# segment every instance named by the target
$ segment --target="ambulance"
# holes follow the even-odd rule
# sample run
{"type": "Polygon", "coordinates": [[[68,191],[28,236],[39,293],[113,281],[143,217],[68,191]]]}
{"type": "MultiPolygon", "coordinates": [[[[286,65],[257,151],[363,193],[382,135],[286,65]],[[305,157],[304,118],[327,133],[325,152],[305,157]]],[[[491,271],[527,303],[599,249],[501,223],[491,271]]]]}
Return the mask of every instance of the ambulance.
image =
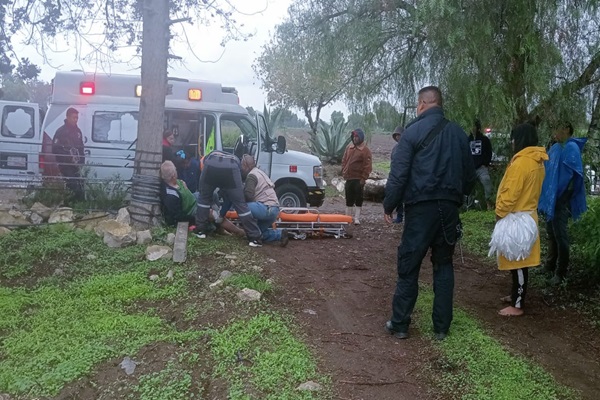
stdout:
{"type": "Polygon", "coordinates": [[[41,139],[40,129],[41,123],[40,111],[37,104],[25,102],[7,101],[0,101],[1,126],[0,131],[0,187],[22,187],[35,186],[40,183],[39,162],[41,139]]]}
{"type": "MultiPolygon", "coordinates": [[[[166,99],[164,118],[164,129],[171,129],[175,134],[174,151],[183,150],[196,156],[204,155],[213,150],[232,152],[241,147],[257,159],[257,165],[271,177],[282,206],[293,207],[320,206],[324,199],[323,169],[320,160],[313,155],[286,149],[285,137],[273,138],[264,117],[258,114],[252,119],[247,110],[240,105],[237,90],[214,82],[176,78],[168,78],[168,92],[166,99]]],[[[79,112],[78,126],[83,134],[85,161],[89,169],[88,178],[130,180],[132,176],[138,127],[140,96],[143,89],[140,76],[112,74],[92,74],[81,71],[57,72],[52,84],[50,103],[43,125],[42,167],[44,175],[54,175],[58,173],[52,154],[52,141],[56,130],[64,124],[67,109],[74,108],[79,112]]]]}

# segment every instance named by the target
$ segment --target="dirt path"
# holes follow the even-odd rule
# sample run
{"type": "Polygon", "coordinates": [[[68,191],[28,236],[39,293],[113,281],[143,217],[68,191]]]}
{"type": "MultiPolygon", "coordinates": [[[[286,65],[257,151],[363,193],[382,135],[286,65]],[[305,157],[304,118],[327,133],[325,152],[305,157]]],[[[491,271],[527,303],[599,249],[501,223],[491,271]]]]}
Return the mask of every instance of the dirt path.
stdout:
{"type": "MultiPolygon", "coordinates": [[[[431,341],[412,327],[411,338],[406,341],[395,340],[384,332],[383,325],[390,313],[390,303],[395,283],[395,255],[401,229],[381,224],[381,205],[369,203],[363,207],[363,224],[354,230],[354,238],[347,240],[325,239],[291,243],[287,249],[267,247],[260,250],[277,261],[269,272],[283,289],[278,293],[278,301],[291,308],[302,325],[300,329],[321,358],[323,367],[331,373],[338,399],[422,399],[431,397],[425,380],[418,376],[418,371],[431,356],[431,341]]],[[[549,306],[541,294],[533,290],[528,302],[529,314],[523,318],[505,319],[496,314],[501,305],[498,300],[510,287],[510,278],[491,265],[466,255],[464,266],[456,256],[456,296],[458,304],[480,319],[487,331],[513,351],[539,363],[561,383],[580,391],[584,399],[595,399],[600,390],[600,342],[598,335],[575,311],[549,306]]],[[[343,199],[329,199],[323,209],[340,212],[344,206],[343,199]]],[[[423,264],[421,280],[431,283],[431,268],[428,261],[423,264]]]]}

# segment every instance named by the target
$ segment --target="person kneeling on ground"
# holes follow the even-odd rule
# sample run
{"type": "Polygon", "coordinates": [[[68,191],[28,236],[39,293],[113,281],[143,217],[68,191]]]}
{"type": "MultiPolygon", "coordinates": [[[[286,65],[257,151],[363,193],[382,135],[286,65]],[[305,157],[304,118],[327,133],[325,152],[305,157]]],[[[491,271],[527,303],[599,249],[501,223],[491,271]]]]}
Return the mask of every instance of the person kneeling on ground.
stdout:
{"type": "MultiPolygon", "coordinates": [[[[192,226],[195,222],[195,217],[197,210],[198,193],[192,193],[188,188],[185,182],[178,179],[176,168],[172,161],[165,161],[161,166],[161,176],[163,180],[163,184],[161,190],[161,201],[166,224],[170,226],[175,226],[180,222],[187,222],[192,226]]],[[[219,230],[220,227],[225,231],[235,235],[241,236],[245,235],[243,231],[225,218],[218,217],[218,211],[211,214],[210,221],[216,225],[211,230],[219,230]]]]}
{"type": "Polygon", "coordinates": [[[209,216],[215,188],[219,188],[222,196],[230,201],[237,213],[249,243],[250,247],[262,247],[261,232],[244,199],[240,160],[234,155],[216,150],[204,157],[199,186],[200,194],[196,216],[196,228],[194,232],[198,238],[205,238],[210,231],[209,222],[209,216]]]}
{"type": "Polygon", "coordinates": [[[279,205],[273,182],[270,179],[263,171],[256,167],[255,159],[247,154],[243,156],[241,164],[242,170],[242,176],[245,177],[244,195],[253,217],[256,219],[262,234],[262,238],[263,242],[270,242],[279,241],[281,246],[284,247],[288,244],[289,238],[286,230],[272,228],[273,224],[276,220],[279,214],[279,205]]]}

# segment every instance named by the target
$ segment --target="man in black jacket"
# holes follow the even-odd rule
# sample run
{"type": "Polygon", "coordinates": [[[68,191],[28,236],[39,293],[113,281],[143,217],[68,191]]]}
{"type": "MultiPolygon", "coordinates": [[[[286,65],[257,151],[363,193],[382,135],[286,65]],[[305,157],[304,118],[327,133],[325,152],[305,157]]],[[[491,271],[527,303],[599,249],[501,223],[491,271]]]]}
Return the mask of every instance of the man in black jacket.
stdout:
{"type": "Polygon", "coordinates": [[[459,208],[465,195],[470,192],[477,180],[466,133],[456,124],[448,121],[444,118],[442,94],[438,87],[429,86],[420,90],[418,95],[417,118],[408,125],[392,155],[391,168],[385,191],[384,210],[386,222],[391,223],[393,211],[403,202],[405,206],[405,223],[402,240],[398,249],[397,260],[398,278],[392,305],[393,311],[391,320],[386,323],[386,329],[397,338],[404,339],[408,337],[408,329],[418,292],[418,279],[421,262],[431,246],[434,281],[433,327],[436,339],[442,340],[447,336],[452,318],[452,308],[454,281],[454,274],[452,261],[455,245],[459,237],[459,208]]]}
{"type": "Polygon", "coordinates": [[[492,158],[492,145],[490,139],[481,131],[481,123],[479,119],[475,119],[474,124],[473,131],[469,136],[469,143],[472,156],[477,177],[483,187],[488,210],[494,210],[494,203],[492,185],[488,169],[492,158]]]}

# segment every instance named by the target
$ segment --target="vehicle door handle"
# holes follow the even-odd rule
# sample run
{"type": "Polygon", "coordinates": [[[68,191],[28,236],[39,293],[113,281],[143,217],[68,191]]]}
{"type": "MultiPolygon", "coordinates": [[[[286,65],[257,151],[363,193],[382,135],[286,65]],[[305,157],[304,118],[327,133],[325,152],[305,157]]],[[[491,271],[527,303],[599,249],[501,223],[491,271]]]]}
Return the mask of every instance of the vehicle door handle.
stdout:
{"type": "Polygon", "coordinates": [[[84,150],[84,155],[89,156],[91,154],[90,150],[84,150]]]}

